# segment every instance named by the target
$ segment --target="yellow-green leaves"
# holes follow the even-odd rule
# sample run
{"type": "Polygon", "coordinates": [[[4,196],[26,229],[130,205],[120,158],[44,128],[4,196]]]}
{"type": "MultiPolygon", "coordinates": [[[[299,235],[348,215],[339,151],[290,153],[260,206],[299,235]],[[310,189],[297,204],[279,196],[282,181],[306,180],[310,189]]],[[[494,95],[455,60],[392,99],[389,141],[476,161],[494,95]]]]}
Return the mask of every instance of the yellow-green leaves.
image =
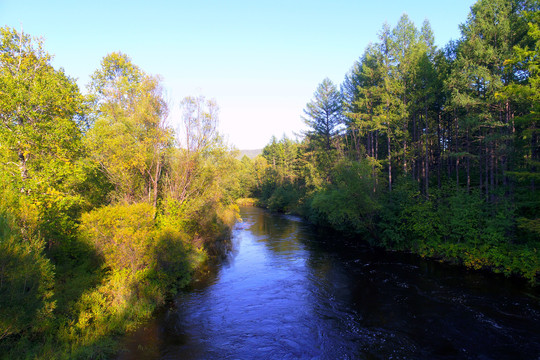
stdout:
{"type": "Polygon", "coordinates": [[[65,176],[69,176],[71,165],[70,161],[78,150],[80,142],[80,132],[76,120],[81,110],[82,98],[75,82],[64,74],[63,70],[55,70],[50,63],[50,56],[43,51],[41,42],[8,28],[0,29],[2,35],[0,53],[0,150],[2,154],[2,168],[13,176],[13,180],[27,182],[23,186],[28,189],[44,182],[49,184],[65,176]],[[30,179],[35,180],[33,185],[27,184],[30,179]]]}
{"type": "Polygon", "coordinates": [[[163,98],[159,78],[147,75],[134,65],[126,55],[119,53],[111,53],[102,60],[102,68],[96,71],[92,77],[90,100],[92,104],[93,127],[87,132],[87,142],[92,158],[100,164],[101,168],[115,188],[113,198],[130,202],[145,200],[156,204],[158,195],[158,185],[160,180],[165,153],[172,141],[172,133],[165,123],[167,115],[167,105],[163,98]]]}
{"type": "Polygon", "coordinates": [[[154,218],[155,210],[151,205],[144,203],[136,204],[107,206],[82,215],[82,229],[104,258],[107,265],[114,269],[128,268],[134,273],[147,267],[150,263],[151,248],[154,236],[154,218]]]}

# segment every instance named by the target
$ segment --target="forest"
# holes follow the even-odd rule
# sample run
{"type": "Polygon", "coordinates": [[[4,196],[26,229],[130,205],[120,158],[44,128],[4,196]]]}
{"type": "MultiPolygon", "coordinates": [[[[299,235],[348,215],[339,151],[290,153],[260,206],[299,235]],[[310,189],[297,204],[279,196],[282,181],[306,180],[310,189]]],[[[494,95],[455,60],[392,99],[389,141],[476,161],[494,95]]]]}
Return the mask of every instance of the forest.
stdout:
{"type": "Polygon", "coordinates": [[[461,38],[438,49],[428,20],[419,28],[404,14],[394,28],[386,24],[338,85],[324,78],[303,111],[306,130],[301,139],[272,138],[259,157],[239,159],[217,130],[219,106],[201,95],[181,100],[182,120],[176,130],[168,122],[169,105],[159,76],[146,73],[121,51],[106,55],[91,77],[85,94],[62,68],[54,68],[41,40],[8,27],[0,28],[0,357],[8,359],[107,359],[118,352],[120,336],[135,329],[188,284],[196,271],[202,271],[209,259],[220,253],[238,216],[238,204],[254,203],[274,211],[299,214],[316,225],[331,228],[382,247],[525,279],[536,286],[540,269],[539,167],[540,55],[540,10],[538,0],[478,0],[461,28],[461,38]]]}
{"type": "Polygon", "coordinates": [[[404,14],[394,28],[385,23],[376,39],[353,65],[339,87],[326,78],[321,82],[304,110],[303,118],[308,129],[301,140],[272,138],[260,157],[253,160],[242,159],[249,174],[246,178],[260,204],[272,210],[300,214],[314,223],[362,237],[373,245],[464,265],[475,270],[483,269],[528,279],[534,285],[540,268],[538,251],[540,244],[539,140],[538,134],[540,103],[540,14],[538,1],[480,0],[473,6],[467,19],[460,27],[461,38],[438,50],[434,44],[434,36],[428,20],[419,28],[404,14]]]}
{"type": "Polygon", "coordinates": [[[190,282],[191,277],[219,248],[222,240],[228,238],[230,227],[237,219],[238,208],[234,201],[237,181],[232,177],[237,161],[217,130],[219,108],[215,101],[199,96],[182,99],[182,128],[175,130],[167,123],[168,105],[164,98],[160,78],[147,74],[122,53],[111,53],[103,58],[100,66],[92,75],[87,94],[83,96],[74,80],[51,64],[51,56],[44,50],[42,41],[4,26],[0,32],[0,357],[8,359],[27,358],[67,359],[86,358],[108,358],[118,351],[118,338],[149,318],[157,307],[162,306],[190,282]]]}

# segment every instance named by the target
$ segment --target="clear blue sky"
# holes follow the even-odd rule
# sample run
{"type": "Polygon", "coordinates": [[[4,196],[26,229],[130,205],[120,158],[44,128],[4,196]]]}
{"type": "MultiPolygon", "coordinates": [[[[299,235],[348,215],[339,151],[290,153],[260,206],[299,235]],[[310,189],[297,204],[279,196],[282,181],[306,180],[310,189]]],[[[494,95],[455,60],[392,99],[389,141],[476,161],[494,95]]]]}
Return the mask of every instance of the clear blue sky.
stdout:
{"type": "Polygon", "coordinates": [[[0,0],[0,25],[14,27],[32,35],[44,38],[46,51],[55,56],[54,65],[65,68],[67,74],[78,79],[79,86],[85,90],[90,74],[98,68],[102,58],[112,51],[123,51],[148,74],[161,74],[171,106],[170,124],[177,125],[180,114],[178,109],[180,100],[187,95],[202,95],[216,100],[220,107],[220,130],[239,149],[263,148],[273,134],[279,138],[284,134],[291,137],[305,129],[301,117],[318,84],[327,76],[338,85],[369,43],[377,41],[377,34],[386,20],[393,28],[403,13],[407,13],[419,28],[426,17],[431,23],[437,44],[442,47],[451,39],[459,38],[459,24],[465,22],[473,0],[437,1],[432,0],[324,1],[256,1],[207,1],[114,1],[54,1],[0,0]]]}

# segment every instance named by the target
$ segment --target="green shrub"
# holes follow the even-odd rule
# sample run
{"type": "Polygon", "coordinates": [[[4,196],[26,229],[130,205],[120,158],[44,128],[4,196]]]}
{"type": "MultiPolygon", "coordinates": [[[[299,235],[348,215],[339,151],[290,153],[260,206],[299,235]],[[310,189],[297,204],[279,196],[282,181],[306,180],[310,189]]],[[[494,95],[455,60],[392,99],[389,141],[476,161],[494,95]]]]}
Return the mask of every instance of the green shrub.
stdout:
{"type": "Polygon", "coordinates": [[[322,224],[328,224],[334,228],[342,231],[346,230],[354,232],[361,232],[372,229],[373,223],[373,217],[379,207],[375,195],[373,191],[374,181],[371,167],[367,161],[351,161],[343,160],[335,166],[333,174],[334,177],[332,183],[325,188],[315,192],[311,201],[311,211],[310,220],[315,223],[322,224]]]}
{"type": "Polygon", "coordinates": [[[138,203],[129,205],[112,205],[103,207],[83,215],[81,219],[81,229],[88,240],[93,243],[98,251],[104,258],[107,265],[113,269],[119,269],[128,268],[134,273],[148,266],[152,261],[151,255],[152,253],[153,239],[155,235],[154,207],[146,203],[138,203]]]}
{"type": "Polygon", "coordinates": [[[163,289],[171,295],[173,295],[188,284],[191,279],[191,273],[194,267],[196,250],[187,234],[183,233],[178,230],[171,228],[166,228],[159,231],[156,241],[156,245],[153,250],[154,264],[154,278],[163,289]]]}
{"type": "Polygon", "coordinates": [[[275,189],[267,201],[267,205],[270,210],[278,212],[288,213],[292,212],[297,205],[300,197],[299,191],[291,184],[287,183],[282,186],[275,189]]]}
{"type": "Polygon", "coordinates": [[[381,202],[382,206],[376,221],[376,232],[378,239],[378,244],[391,249],[404,250],[409,248],[412,235],[408,226],[404,209],[410,207],[415,203],[419,193],[417,189],[417,185],[407,179],[400,179],[394,187],[393,191],[387,193],[382,197],[381,202]]]}
{"type": "Polygon", "coordinates": [[[0,339],[10,335],[21,333],[30,329],[37,331],[44,328],[50,319],[55,304],[52,300],[53,290],[53,267],[43,253],[44,241],[38,237],[32,236],[23,239],[8,216],[0,213],[0,339]]]}

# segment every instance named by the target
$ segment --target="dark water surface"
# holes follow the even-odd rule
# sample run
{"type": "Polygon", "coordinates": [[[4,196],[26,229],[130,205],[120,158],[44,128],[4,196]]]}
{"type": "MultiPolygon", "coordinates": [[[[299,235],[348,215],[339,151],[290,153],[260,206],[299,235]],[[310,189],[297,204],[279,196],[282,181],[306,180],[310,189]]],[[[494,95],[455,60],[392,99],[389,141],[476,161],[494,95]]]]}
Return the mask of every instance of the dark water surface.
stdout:
{"type": "Polygon", "coordinates": [[[404,254],[376,251],[335,234],[322,234],[296,218],[270,214],[258,208],[243,208],[241,215],[244,221],[236,225],[232,234],[233,250],[222,264],[205,276],[200,277],[191,291],[178,297],[174,305],[125,341],[129,351],[120,356],[122,360],[141,359],[462,359],[540,359],[540,291],[514,280],[473,272],[404,254]]]}

